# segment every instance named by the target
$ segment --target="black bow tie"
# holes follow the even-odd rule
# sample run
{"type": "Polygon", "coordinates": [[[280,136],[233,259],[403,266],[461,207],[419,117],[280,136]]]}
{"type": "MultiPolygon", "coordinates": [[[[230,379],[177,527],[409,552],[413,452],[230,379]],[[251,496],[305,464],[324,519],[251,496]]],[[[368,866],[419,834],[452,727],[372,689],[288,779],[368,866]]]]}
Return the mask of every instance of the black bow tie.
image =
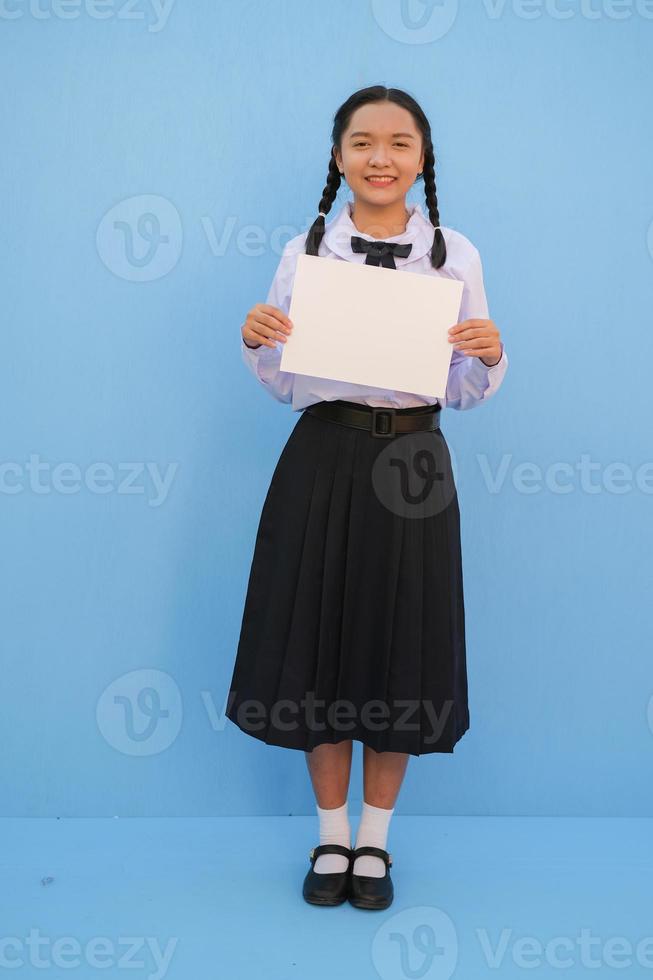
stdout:
{"type": "Polygon", "coordinates": [[[370,241],[357,236],[351,236],[351,247],[353,252],[361,253],[367,252],[365,264],[384,267],[396,270],[394,256],[406,257],[411,253],[412,243],[404,244],[374,240],[370,241]]]}

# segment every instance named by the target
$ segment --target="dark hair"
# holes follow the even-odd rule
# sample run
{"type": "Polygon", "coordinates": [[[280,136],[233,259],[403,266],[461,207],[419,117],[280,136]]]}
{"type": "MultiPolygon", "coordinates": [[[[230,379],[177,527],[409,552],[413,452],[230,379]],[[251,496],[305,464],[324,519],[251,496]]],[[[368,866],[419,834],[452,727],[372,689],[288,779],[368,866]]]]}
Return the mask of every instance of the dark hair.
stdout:
{"type": "MultiPolygon", "coordinates": [[[[422,135],[424,156],[423,177],[428,214],[431,222],[436,228],[430,254],[433,267],[440,268],[446,261],[446,245],[441,230],[437,227],[440,223],[437,198],[434,167],[435,159],[428,119],[415,99],[403,90],[376,85],[361,89],[351,95],[340,107],[335,114],[331,137],[332,143],[341,153],[341,139],[355,110],[368,103],[387,101],[400,105],[411,113],[422,135]]],[[[342,179],[332,149],[326,182],[317,211],[329,212],[336,197],[342,179]]],[[[325,217],[319,214],[307,233],[306,254],[317,255],[325,230],[325,217]]]]}

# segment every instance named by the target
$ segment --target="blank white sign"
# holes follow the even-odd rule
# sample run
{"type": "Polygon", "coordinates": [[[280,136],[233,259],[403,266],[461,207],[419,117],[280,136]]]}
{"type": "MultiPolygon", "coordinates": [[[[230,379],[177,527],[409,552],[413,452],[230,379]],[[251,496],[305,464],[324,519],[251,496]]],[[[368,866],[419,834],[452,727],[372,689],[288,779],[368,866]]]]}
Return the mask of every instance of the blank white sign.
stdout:
{"type": "Polygon", "coordinates": [[[453,347],[448,338],[448,329],[457,323],[464,285],[462,281],[310,255],[298,254],[293,290],[288,314],[294,327],[282,349],[280,369],[288,372],[440,398],[444,397],[453,347]]]}

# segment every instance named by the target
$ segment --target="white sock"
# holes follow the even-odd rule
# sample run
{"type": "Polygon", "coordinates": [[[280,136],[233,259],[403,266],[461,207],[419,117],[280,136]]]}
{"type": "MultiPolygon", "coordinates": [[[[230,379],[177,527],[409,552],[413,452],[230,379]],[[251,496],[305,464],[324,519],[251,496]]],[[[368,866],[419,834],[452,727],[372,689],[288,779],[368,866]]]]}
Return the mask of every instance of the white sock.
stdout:
{"type": "MultiPolygon", "coordinates": [[[[368,846],[378,847],[387,850],[386,845],[390,820],[395,808],[386,809],[373,806],[363,800],[361,818],[356,839],[355,847],[368,846]]],[[[365,875],[373,877],[384,877],[386,870],[385,862],[379,857],[368,855],[363,855],[355,859],[352,872],[357,875],[365,875]]]]}
{"type": "MultiPolygon", "coordinates": [[[[316,808],[319,819],[319,844],[340,844],[348,848],[351,848],[351,833],[348,812],[348,800],[341,807],[326,809],[320,808],[316,803],[316,808]]],[[[349,859],[342,854],[322,854],[316,859],[313,869],[316,873],[322,874],[347,871],[349,859]]]]}

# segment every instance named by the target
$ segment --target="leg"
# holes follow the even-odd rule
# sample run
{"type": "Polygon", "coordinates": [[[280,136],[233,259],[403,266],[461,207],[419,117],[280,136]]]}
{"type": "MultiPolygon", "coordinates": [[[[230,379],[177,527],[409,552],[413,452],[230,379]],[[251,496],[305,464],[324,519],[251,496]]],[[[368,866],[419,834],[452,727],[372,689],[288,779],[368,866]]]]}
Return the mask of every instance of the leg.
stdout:
{"type": "Polygon", "coordinates": [[[405,773],[409,757],[409,753],[385,752],[378,753],[365,744],[363,761],[364,767],[364,800],[368,803],[377,807],[386,808],[394,808],[405,773]]]}
{"type": "MultiPolygon", "coordinates": [[[[324,743],[305,753],[306,760],[315,794],[320,827],[320,844],[333,843],[349,848],[351,844],[351,833],[348,815],[347,796],[350,778],[353,745],[351,740],[346,740],[336,744],[324,743]]],[[[349,861],[344,855],[334,854],[322,854],[315,860],[314,871],[319,874],[346,871],[349,861]]]]}
{"type": "MultiPolygon", "coordinates": [[[[370,846],[386,849],[389,824],[405,773],[409,757],[409,753],[385,752],[377,753],[368,746],[364,746],[364,794],[362,811],[355,847],[370,846]]],[[[355,859],[353,870],[355,875],[368,875],[374,877],[383,877],[385,873],[385,866],[381,858],[370,855],[363,855],[355,859]]]]}
{"type": "Polygon", "coordinates": [[[325,743],[317,746],[310,752],[306,752],[305,755],[317,803],[321,808],[333,808],[341,806],[346,800],[349,786],[353,747],[352,740],[346,740],[336,744],[325,743]]]}

